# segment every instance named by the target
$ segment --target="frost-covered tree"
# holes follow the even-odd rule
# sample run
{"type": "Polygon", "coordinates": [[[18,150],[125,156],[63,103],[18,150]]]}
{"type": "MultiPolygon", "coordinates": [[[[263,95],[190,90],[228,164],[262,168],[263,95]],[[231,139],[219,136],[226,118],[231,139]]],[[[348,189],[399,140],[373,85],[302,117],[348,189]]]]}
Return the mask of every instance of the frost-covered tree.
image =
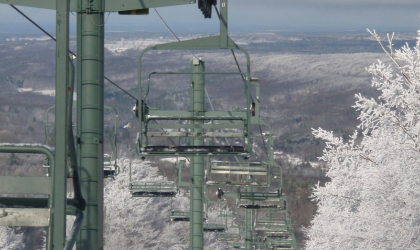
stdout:
{"type": "Polygon", "coordinates": [[[2,227],[0,227],[0,249],[10,250],[19,249],[23,249],[25,248],[25,244],[23,243],[23,239],[24,235],[21,233],[16,232],[16,230],[12,228],[2,227]]]}
{"type": "MultiPolygon", "coordinates": [[[[105,212],[104,231],[104,250],[135,250],[139,249],[156,250],[184,250],[189,248],[189,222],[171,222],[170,218],[171,204],[170,198],[132,198],[128,190],[129,182],[129,159],[123,157],[118,163],[121,168],[121,173],[114,179],[109,178],[105,180],[104,197],[104,208],[105,212]]],[[[14,228],[0,227],[0,250],[26,250],[45,249],[45,242],[36,246],[28,244],[24,233],[20,232],[20,228],[14,228]]],[[[134,181],[166,181],[165,177],[159,175],[157,168],[151,166],[150,162],[146,161],[134,160],[132,166],[133,166],[132,177],[134,181]]],[[[214,233],[206,233],[204,236],[204,244],[206,249],[221,250],[227,247],[221,242],[216,241],[214,233]]],[[[181,190],[179,196],[174,198],[173,202],[177,209],[189,209],[189,201],[187,191],[181,190]]],[[[74,217],[68,216],[67,223],[67,235],[73,225],[74,217]]],[[[208,216],[213,219],[217,213],[210,211],[208,216]]]]}
{"type": "Polygon", "coordinates": [[[329,167],[327,175],[332,180],[323,187],[318,185],[314,189],[313,197],[319,204],[318,212],[306,232],[308,239],[305,249],[420,249],[420,100],[420,35],[413,49],[407,44],[400,49],[394,50],[392,43],[393,36],[388,36],[388,46],[384,46],[376,32],[369,31],[378,42],[391,61],[389,66],[379,60],[367,70],[373,75],[372,85],[379,90],[379,96],[376,100],[366,98],[358,93],[355,107],[360,113],[359,117],[360,123],[359,128],[362,132],[362,141],[357,143],[357,131],[353,134],[347,143],[330,132],[320,129],[314,130],[314,135],[326,141],[326,147],[321,158],[329,167]]]}

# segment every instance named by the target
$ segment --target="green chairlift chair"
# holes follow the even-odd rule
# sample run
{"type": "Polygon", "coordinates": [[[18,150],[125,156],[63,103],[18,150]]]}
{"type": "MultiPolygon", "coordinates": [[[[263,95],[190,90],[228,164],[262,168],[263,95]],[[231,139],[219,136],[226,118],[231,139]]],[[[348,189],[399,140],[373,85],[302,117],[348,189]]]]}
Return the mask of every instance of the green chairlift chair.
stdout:
{"type": "Polygon", "coordinates": [[[286,197],[279,192],[281,191],[273,192],[250,191],[240,191],[238,194],[237,204],[238,208],[254,209],[267,208],[276,208],[285,209],[286,203],[286,197]],[[247,201],[252,201],[252,204],[251,204],[247,201]]]}
{"type": "Polygon", "coordinates": [[[221,35],[156,45],[145,49],[139,54],[138,79],[139,83],[138,102],[134,110],[139,120],[139,129],[137,153],[143,157],[157,155],[231,155],[248,157],[252,150],[252,137],[251,128],[252,118],[255,114],[255,105],[252,101],[251,94],[251,88],[257,88],[256,84],[251,84],[250,59],[249,54],[235,43],[227,34],[227,30],[222,30],[221,35]],[[167,72],[153,72],[148,75],[147,90],[143,93],[144,86],[142,72],[142,59],[146,52],[153,50],[219,50],[222,49],[240,50],[245,56],[247,61],[246,72],[204,72],[205,75],[223,75],[227,76],[238,75],[244,83],[244,98],[246,105],[242,110],[230,111],[219,111],[207,110],[197,113],[190,110],[168,110],[148,107],[147,100],[153,76],[160,75],[190,75],[194,73],[177,71],[167,72]],[[186,139],[199,138],[205,141],[203,146],[182,145],[181,140],[186,139]],[[164,145],[159,138],[173,138],[174,145],[164,145]],[[223,138],[228,138],[240,143],[234,146],[225,145],[223,138]]]}
{"type": "Polygon", "coordinates": [[[262,162],[240,162],[218,161],[213,161],[208,165],[206,179],[207,179],[206,183],[207,185],[228,186],[245,186],[268,187],[271,176],[270,165],[266,163],[262,162]],[[256,177],[254,178],[248,178],[248,176],[256,177]]]}
{"type": "Polygon", "coordinates": [[[263,250],[267,249],[266,242],[265,242],[263,237],[255,235],[253,237],[253,241],[252,243],[254,250],[263,250]]]}
{"type": "MultiPolygon", "coordinates": [[[[224,217],[222,215],[221,217],[222,211],[220,204],[219,202],[208,201],[207,199],[207,204],[215,204],[219,204],[219,215],[216,219],[221,220],[217,222],[216,221],[214,222],[205,221],[203,224],[203,231],[206,232],[223,232],[227,230],[227,226],[226,223],[223,222],[224,217]]],[[[207,211],[208,209],[208,205],[207,206],[207,211]]]]}
{"type": "Polygon", "coordinates": [[[227,226],[226,221],[227,220],[226,216],[226,212],[223,208],[226,204],[225,205],[225,201],[219,200],[220,201],[215,201],[209,200],[208,196],[207,195],[207,187],[205,186],[204,190],[205,204],[206,218],[208,218],[208,214],[210,206],[213,205],[217,205],[218,207],[218,211],[219,213],[216,219],[220,221],[216,222],[210,222],[206,220],[203,224],[203,231],[206,232],[223,232],[227,230],[227,226]]]}
{"type": "Polygon", "coordinates": [[[226,219],[226,224],[229,217],[230,219],[231,217],[230,224],[225,232],[220,232],[216,233],[216,240],[221,241],[238,241],[241,239],[242,231],[243,228],[235,223],[234,220],[237,216],[235,213],[231,212],[231,213],[220,214],[220,217],[225,217],[226,219]]]}
{"type": "Polygon", "coordinates": [[[132,157],[130,157],[129,172],[129,190],[132,197],[175,197],[178,193],[178,188],[175,182],[169,181],[140,181],[134,182],[132,179],[132,157]]]}
{"type": "Polygon", "coordinates": [[[108,178],[109,177],[113,178],[119,174],[120,169],[117,163],[118,159],[117,150],[117,122],[118,116],[116,112],[113,108],[106,106],[105,107],[106,110],[110,110],[113,114],[114,116],[113,133],[109,133],[109,142],[111,147],[112,153],[112,155],[108,154],[104,154],[104,165],[103,163],[104,171],[104,178],[108,178]]]}
{"type": "MultiPolygon", "coordinates": [[[[190,219],[190,211],[188,210],[174,209],[173,206],[173,198],[171,198],[171,221],[177,222],[178,221],[189,221],[190,219]]],[[[177,176],[177,186],[180,187],[188,187],[190,186],[188,182],[183,182],[182,179],[182,169],[186,162],[186,159],[179,159],[178,156],[175,165],[177,176]]]]}
{"type": "Polygon", "coordinates": [[[267,209],[263,215],[256,218],[254,229],[257,231],[264,231],[264,236],[267,243],[272,247],[282,248],[289,249],[297,249],[296,240],[293,231],[290,216],[287,210],[274,208],[275,209],[267,209]]]}
{"type": "Polygon", "coordinates": [[[241,241],[229,241],[225,243],[227,244],[226,245],[230,247],[230,248],[237,249],[245,249],[245,243],[241,241]]]}
{"type": "MultiPolygon", "coordinates": [[[[112,107],[104,106],[106,110],[110,110],[114,117],[114,126],[112,135],[109,136],[109,141],[112,151],[112,155],[108,154],[104,154],[104,161],[103,165],[104,169],[104,178],[117,176],[119,173],[119,167],[117,163],[118,159],[117,152],[117,122],[118,116],[116,112],[112,107]]],[[[50,131],[50,127],[54,126],[54,123],[50,122],[49,115],[50,110],[54,109],[56,105],[52,105],[47,109],[46,116],[45,128],[44,132],[45,136],[45,142],[44,140],[45,145],[48,145],[50,131]]],[[[49,166],[48,158],[46,157],[44,162],[43,167],[48,168],[49,166]]],[[[73,176],[72,175],[72,171],[70,171],[70,166],[68,166],[69,177],[73,176]]],[[[75,128],[77,124],[72,124],[72,127],[75,128]]]]}
{"type": "MultiPolygon", "coordinates": [[[[209,185],[219,186],[258,187],[269,187],[271,184],[272,172],[272,168],[275,167],[279,169],[281,175],[281,169],[274,160],[273,145],[273,139],[271,133],[268,131],[262,135],[261,140],[268,140],[268,157],[267,161],[257,162],[239,161],[237,158],[237,161],[212,161],[207,164],[206,175],[206,184],[209,185]]],[[[280,185],[281,187],[281,177],[280,178],[280,185]]]]}
{"type": "MultiPolygon", "coordinates": [[[[46,249],[52,249],[52,243],[53,237],[50,237],[53,232],[53,227],[60,227],[61,223],[54,224],[54,200],[58,200],[66,197],[66,193],[58,193],[54,194],[54,188],[57,184],[53,181],[54,172],[56,168],[54,149],[45,145],[37,144],[8,144],[4,143],[0,145],[0,153],[25,154],[43,154],[48,160],[47,176],[0,176],[0,216],[0,226],[15,227],[47,227],[46,249]]],[[[72,236],[67,241],[64,249],[71,249],[75,241],[74,235],[80,230],[83,219],[83,211],[85,204],[80,192],[80,185],[77,178],[73,178],[73,183],[75,191],[75,199],[66,199],[67,205],[66,215],[75,215],[76,219],[73,228],[72,236]]]]}

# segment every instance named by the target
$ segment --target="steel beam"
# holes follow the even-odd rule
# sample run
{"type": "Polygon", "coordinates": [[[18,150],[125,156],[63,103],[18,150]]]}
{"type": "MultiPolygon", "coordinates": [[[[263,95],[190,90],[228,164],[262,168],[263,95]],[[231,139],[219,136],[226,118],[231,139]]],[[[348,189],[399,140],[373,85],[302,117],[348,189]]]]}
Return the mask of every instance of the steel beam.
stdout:
{"type": "Polygon", "coordinates": [[[56,46],[56,76],[55,91],[56,89],[55,102],[56,106],[55,111],[55,166],[52,170],[53,183],[52,198],[52,212],[53,214],[50,228],[49,237],[51,237],[52,246],[47,246],[47,249],[61,249],[65,246],[66,228],[66,219],[67,169],[67,144],[68,140],[67,135],[67,128],[69,125],[67,119],[67,111],[68,99],[67,90],[69,79],[68,74],[69,62],[68,58],[69,52],[69,1],[63,0],[56,0],[56,37],[57,41],[56,46]]]}
{"type": "MultiPolygon", "coordinates": [[[[190,194],[190,250],[203,250],[203,199],[204,193],[203,189],[204,181],[204,156],[192,156],[191,158],[190,177],[191,175],[190,194]]],[[[192,69],[191,80],[192,84],[191,99],[191,107],[194,116],[201,116],[204,112],[204,74],[198,74],[204,72],[204,62],[194,57],[192,61],[192,69]]],[[[204,138],[192,138],[192,146],[204,146],[204,138]]],[[[195,120],[193,124],[203,124],[204,120],[195,120]]],[[[194,129],[194,132],[202,133],[202,129],[194,129]]]]}
{"type": "Polygon", "coordinates": [[[104,74],[104,0],[96,0],[88,1],[78,0],[77,25],[77,57],[78,61],[77,66],[78,96],[78,122],[77,126],[78,136],[78,158],[80,169],[80,173],[81,192],[86,201],[85,217],[77,241],[77,249],[89,250],[103,249],[103,131],[104,109],[104,88],[103,84],[104,74]]]}

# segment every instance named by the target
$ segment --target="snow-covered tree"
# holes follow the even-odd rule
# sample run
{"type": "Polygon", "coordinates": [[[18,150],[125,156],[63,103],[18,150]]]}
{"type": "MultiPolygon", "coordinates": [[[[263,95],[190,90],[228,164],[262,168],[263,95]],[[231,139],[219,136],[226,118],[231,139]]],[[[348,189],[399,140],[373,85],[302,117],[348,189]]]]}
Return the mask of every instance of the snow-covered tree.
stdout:
{"type": "Polygon", "coordinates": [[[322,129],[314,130],[314,135],[326,141],[326,147],[321,158],[329,167],[327,175],[332,180],[323,187],[318,185],[314,189],[313,196],[320,206],[311,226],[306,231],[307,236],[306,249],[420,249],[420,91],[420,35],[413,49],[407,44],[400,49],[394,50],[392,42],[393,35],[388,37],[388,46],[384,45],[376,32],[369,31],[378,42],[390,59],[390,66],[379,60],[367,70],[373,75],[372,85],[379,90],[379,96],[376,100],[366,98],[358,93],[355,107],[360,113],[359,117],[360,123],[359,128],[362,134],[361,142],[357,142],[358,135],[356,131],[347,142],[322,129]]]}

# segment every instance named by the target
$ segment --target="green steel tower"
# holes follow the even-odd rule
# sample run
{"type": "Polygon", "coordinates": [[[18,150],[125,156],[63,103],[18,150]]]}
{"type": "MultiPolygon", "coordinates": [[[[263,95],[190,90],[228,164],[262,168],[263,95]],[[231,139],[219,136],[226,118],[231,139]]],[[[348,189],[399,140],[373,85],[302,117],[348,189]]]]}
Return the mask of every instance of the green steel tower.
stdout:
{"type": "MultiPolygon", "coordinates": [[[[190,189],[190,250],[203,250],[203,203],[204,167],[204,156],[191,156],[191,161],[190,174],[191,178],[190,189]]],[[[204,89],[205,83],[204,74],[204,62],[194,56],[192,63],[192,74],[191,76],[192,80],[191,107],[194,116],[198,117],[203,116],[205,111],[204,106],[204,89]]],[[[194,137],[192,140],[192,146],[204,146],[204,138],[200,137],[198,138],[194,137]]],[[[196,120],[193,124],[204,124],[204,120],[196,120]]],[[[194,132],[203,133],[202,129],[194,129],[194,132]]]]}

